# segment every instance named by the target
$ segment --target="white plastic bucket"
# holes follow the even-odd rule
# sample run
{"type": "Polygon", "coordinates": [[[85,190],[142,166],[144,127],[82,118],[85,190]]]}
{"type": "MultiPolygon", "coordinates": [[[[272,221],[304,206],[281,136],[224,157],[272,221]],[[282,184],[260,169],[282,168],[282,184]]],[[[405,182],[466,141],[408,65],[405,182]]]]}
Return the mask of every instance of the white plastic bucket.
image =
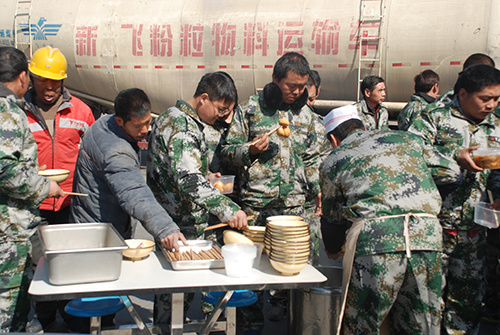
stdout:
{"type": "Polygon", "coordinates": [[[246,277],[250,275],[252,270],[254,260],[256,257],[257,252],[257,248],[255,245],[233,244],[228,244],[223,246],[221,250],[224,261],[225,268],[227,276],[234,277],[246,277]]]}

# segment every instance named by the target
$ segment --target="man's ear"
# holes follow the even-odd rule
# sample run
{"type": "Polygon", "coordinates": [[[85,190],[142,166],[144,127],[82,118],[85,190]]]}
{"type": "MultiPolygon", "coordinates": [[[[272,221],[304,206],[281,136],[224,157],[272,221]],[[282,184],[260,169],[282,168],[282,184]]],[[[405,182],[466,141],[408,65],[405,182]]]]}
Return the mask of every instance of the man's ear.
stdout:
{"type": "Polygon", "coordinates": [[[23,89],[28,87],[30,79],[28,73],[25,71],[23,71],[19,76],[19,81],[23,89]]]}
{"type": "Polygon", "coordinates": [[[467,98],[468,94],[468,92],[463,88],[461,88],[458,93],[458,94],[456,93],[459,99],[462,100],[467,98]]]}
{"type": "Polygon", "coordinates": [[[330,142],[333,149],[334,149],[340,145],[340,141],[338,141],[338,139],[332,134],[328,134],[328,135],[330,138],[330,142]]]}
{"type": "Polygon", "coordinates": [[[364,92],[364,96],[368,98],[371,96],[371,92],[367,87],[364,92]]]}
{"type": "Polygon", "coordinates": [[[123,127],[124,123],[125,123],[122,117],[117,116],[116,115],[115,120],[118,125],[118,126],[123,127]]]}

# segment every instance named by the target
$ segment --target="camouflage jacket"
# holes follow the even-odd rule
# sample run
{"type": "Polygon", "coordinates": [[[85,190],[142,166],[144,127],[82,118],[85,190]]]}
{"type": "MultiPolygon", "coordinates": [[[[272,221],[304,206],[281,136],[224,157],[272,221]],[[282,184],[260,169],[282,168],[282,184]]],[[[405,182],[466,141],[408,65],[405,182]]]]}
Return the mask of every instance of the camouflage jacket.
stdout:
{"type": "MultiPolygon", "coordinates": [[[[450,158],[458,161],[460,149],[477,145],[481,147],[500,147],[500,113],[497,109],[478,125],[464,116],[458,104],[458,100],[456,98],[448,105],[438,102],[431,105],[417,117],[408,130],[421,136],[427,144],[432,146],[450,158]]],[[[481,228],[474,223],[474,204],[479,201],[488,201],[486,189],[490,189],[496,199],[500,198],[500,170],[485,170],[478,173],[463,171],[464,181],[455,191],[445,196],[443,200],[443,207],[439,217],[444,228],[465,230],[481,228]]]]}
{"type": "Polygon", "coordinates": [[[223,148],[223,155],[230,163],[239,167],[242,172],[240,180],[240,198],[243,203],[254,208],[275,207],[288,207],[304,206],[307,193],[313,197],[320,192],[319,185],[319,158],[321,142],[317,135],[317,128],[325,128],[319,122],[309,107],[303,101],[296,109],[280,103],[278,107],[272,108],[266,102],[264,97],[266,90],[257,95],[251,96],[248,101],[242,103],[237,108],[223,148]],[[268,149],[254,157],[250,155],[248,142],[260,135],[276,128],[281,118],[287,118],[290,123],[291,135],[287,138],[281,137],[276,134],[271,135],[268,149]]]}
{"type": "Polygon", "coordinates": [[[207,149],[207,159],[210,173],[221,172],[221,174],[224,166],[222,156],[221,149],[222,145],[222,141],[225,136],[227,132],[228,126],[224,126],[219,119],[214,125],[204,125],[203,131],[206,145],[207,149]]]}
{"type": "Polygon", "coordinates": [[[207,222],[210,213],[218,217],[219,221],[228,221],[241,208],[209,184],[208,177],[208,171],[207,146],[204,138],[203,129],[206,125],[198,116],[195,110],[184,101],[178,100],[175,107],[170,108],[156,119],[152,129],[151,137],[149,144],[147,170],[147,182],[158,200],[184,232],[190,231],[196,233],[193,229],[199,232],[197,225],[207,222]]]}
{"type": "Polygon", "coordinates": [[[425,99],[417,94],[413,94],[410,101],[399,114],[397,118],[398,124],[398,130],[407,130],[417,115],[428,106],[430,102],[425,99]]]}
{"type": "Polygon", "coordinates": [[[356,105],[358,113],[361,119],[367,130],[384,129],[389,129],[389,117],[388,112],[385,106],[379,105],[375,113],[368,106],[365,99],[363,97],[356,105]]]}
{"type": "Polygon", "coordinates": [[[436,99],[436,102],[440,102],[444,104],[450,104],[454,97],[454,90],[453,88],[449,90],[436,99]]]}
{"type": "Polygon", "coordinates": [[[38,205],[47,197],[50,187],[49,179],[38,175],[37,148],[35,140],[30,132],[26,116],[22,109],[25,104],[0,82],[0,136],[2,140],[0,146],[0,242],[1,246],[0,261],[0,287],[5,288],[19,286],[21,281],[28,250],[26,246],[30,237],[34,232],[34,228],[40,221],[38,214],[38,205]]]}
{"type": "MultiPolygon", "coordinates": [[[[412,213],[425,213],[436,215],[440,212],[441,198],[432,175],[439,175],[439,182],[455,181],[460,173],[456,163],[447,159],[434,150],[427,151],[421,139],[415,135],[399,131],[377,130],[373,131],[358,131],[351,134],[326,158],[320,168],[322,192],[322,205],[323,217],[331,224],[342,223],[346,220],[351,222],[359,218],[372,220],[367,222],[358,237],[356,256],[380,253],[405,251],[403,218],[375,219],[382,216],[412,213]]],[[[441,227],[437,219],[425,217],[423,218],[411,218],[409,223],[410,245],[412,250],[442,250],[442,240],[441,227]]],[[[329,236],[322,236],[326,241],[329,236]]]]}

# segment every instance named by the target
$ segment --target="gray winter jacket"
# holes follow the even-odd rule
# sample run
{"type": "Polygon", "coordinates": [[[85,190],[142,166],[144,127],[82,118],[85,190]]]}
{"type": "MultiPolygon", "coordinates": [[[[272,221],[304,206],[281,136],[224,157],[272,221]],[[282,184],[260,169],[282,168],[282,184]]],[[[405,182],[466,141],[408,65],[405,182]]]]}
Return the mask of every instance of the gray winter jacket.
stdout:
{"type": "Polygon", "coordinates": [[[140,171],[139,148],[136,141],[129,137],[116,122],[114,114],[99,118],[87,131],[82,141],[74,175],[73,191],[83,193],[88,193],[89,197],[79,196],[72,197],[71,211],[74,222],[82,223],[87,222],[107,222],[112,224],[124,238],[130,238],[131,234],[130,218],[133,217],[141,222],[149,233],[158,241],[175,232],[180,230],[166,211],[159,205],[140,171]]]}

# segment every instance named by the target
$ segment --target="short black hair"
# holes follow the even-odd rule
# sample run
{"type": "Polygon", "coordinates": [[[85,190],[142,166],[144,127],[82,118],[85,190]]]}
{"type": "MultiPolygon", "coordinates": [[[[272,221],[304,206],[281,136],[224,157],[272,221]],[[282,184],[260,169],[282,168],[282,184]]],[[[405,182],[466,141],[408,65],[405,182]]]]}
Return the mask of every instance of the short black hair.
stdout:
{"type": "Polygon", "coordinates": [[[385,82],[384,79],[378,76],[367,76],[362,81],[360,89],[363,96],[365,96],[365,91],[367,88],[370,92],[374,90],[377,84],[385,82]]]}
{"type": "MultiPolygon", "coordinates": [[[[357,130],[361,129],[365,129],[365,127],[361,120],[357,119],[350,119],[342,123],[328,133],[328,135],[332,135],[334,136],[341,141],[342,141],[350,134],[354,131],[357,130]]],[[[330,140],[331,142],[331,136],[327,136],[330,140]]]]}
{"type": "Polygon", "coordinates": [[[286,78],[289,72],[292,71],[300,76],[310,75],[310,69],[309,64],[306,58],[302,55],[296,52],[291,52],[285,54],[277,60],[274,66],[272,76],[278,81],[284,78],[286,78]]]}
{"type": "Polygon", "coordinates": [[[463,70],[471,66],[481,64],[488,65],[494,67],[495,67],[495,63],[493,59],[489,56],[485,54],[481,53],[476,53],[471,55],[466,59],[466,60],[463,65],[463,70]]]}
{"type": "Polygon", "coordinates": [[[414,86],[415,92],[422,92],[426,93],[430,91],[435,84],[439,84],[440,79],[438,74],[432,70],[428,69],[423,71],[415,76],[414,80],[415,84],[414,86]]]}
{"type": "Polygon", "coordinates": [[[126,122],[130,121],[132,117],[142,118],[149,112],[151,112],[151,105],[150,101],[148,97],[144,91],[138,88],[129,88],[131,89],[126,89],[119,92],[115,99],[114,105],[115,111],[115,116],[122,118],[126,122]]]}
{"type": "Polygon", "coordinates": [[[22,72],[28,72],[28,61],[26,55],[21,51],[15,48],[11,47],[0,47],[0,82],[5,83],[14,81],[22,72]]]}
{"type": "Polygon", "coordinates": [[[198,97],[205,93],[209,96],[211,101],[217,101],[234,102],[236,106],[238,99],[237,90],[233,80],[230,75],[222,71],[217,71],[219,72],[208,73],[203,76],[200,80],[197,87],[195,92],[194,97],[198,97]]]}
{"type": "Polygon", "coordinates": [[[461,72],[457,81],[455,84],[454,89],[455,94],[458,94],[463,87],[468,94],[480,91],[485,87],[497,85],[500,85],[500,71],[492,66],[481,64],[477,64],[479,65],[474,65],[467,68],[461,72]]]}
{"type": "Polygon", "coordinates": [[[321,79],[319,74],[318,71],[314,70],[310,70],[310,72],[308,80],[306,84],[306,86],[310,87],[314,85],[317,90],[318,90],[321,84],[321,79]]]}

